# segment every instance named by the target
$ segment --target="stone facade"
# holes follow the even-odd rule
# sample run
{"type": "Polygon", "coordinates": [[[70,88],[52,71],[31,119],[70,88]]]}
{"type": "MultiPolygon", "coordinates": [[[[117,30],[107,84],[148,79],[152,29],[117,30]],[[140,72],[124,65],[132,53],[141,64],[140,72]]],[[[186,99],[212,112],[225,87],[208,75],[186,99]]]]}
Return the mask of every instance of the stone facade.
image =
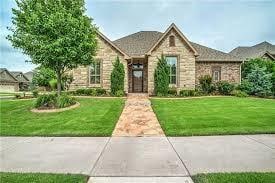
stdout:
{"type": "Polygon", "coordinates": [[[157,65],[158,59],[156,59],[162,55],[160,54],[164,54],[166,56],[177,56],[178,58],[177,69],[177,84],[170,87],[176,87],[178,90],[183,89],[194,89],[195,87],[195,57],[193,52],[178,34],[172,29],[161,42],[152,52],[150,56],[148,56],[148,91],[149,95],[154,94],[154,72],[157,65]],[[169,36],[171,36],[172,34],[175,38],[175,46],[169,46],[169,36]]]}
{"type": "Polygon", "coordinates": [[[178,91],[184,89],[195,89],[195,85],[198,84],[199,76],[208,75],[212,76],[213,72],[213,68],[218,68],[220,73],[220,80],[225,80],[234,83],[240,83],[240,66],[241,62],[215,61],[202,61],[196,60],[195,54],[194,52],[187,43],[176,30],[173,28],[167,32],[164,37],[153,50],[150,50],[150,55],[133,57],[125,57],[121,50],[114,47],[106,37],[99,35],[98,38],[98,50],[95,59],[101,62],[100,75],[100,84],[90,84],[90,67],[79,67],[70,71],[73,76],[73,81],[70,87],[71,91],[80,88],[87,88],[100,87],[110,91],[110,84],[111,86],[110,78],[113,67],[113,63],[118,55],[124,66],[125,74],[124,89],[126,93],[133,92],[132,83],[133,76],[132,75],[132,63],[139,63],[143,64],[143,91],[150,95],[154,95],[154,73],[157,65],[158,59],[162,54],[165,56],[177,56],[176,84],[170,85],[170,87],[175,87],[178,91]],[[170,36],[174,36],[174,45],[169,45],[169,40],[170,36]]]}
{"type": "Polygon", "coordinates": [[[98,50],[96,55],[95,60],[101,62],[100,67],[101,67],[100,72],[100,84],[91,84],[90,81],[90,67],[88,66],[85,67],[81,66],[77,68],[72,70],[71,73],[73,76],[73,81],[70,87],[71,90],[73,90],[81,88],[89,88],[100,87],[105,89],[109,91],[111,83],[110,82],[111,73],[113,68],[113,63],[115,60],[117,56],[118,56],[121,62],[124,66],[125,73],[125,77],[124,88],[125,92],[128,92],[128,75],[127,62],[122,54],[114,48],[105,40],[102,37],[98,36],[98,50]]]}
{"type": "Polygon", "coordinates": [[[240,63],[236,62],[211,62],[207,61],[209,62],[196,62],[196,84],[200,83],[199,82],[199,77],[206,75],[208,75],[212,76],[213,68],[220,68],[220,74],[221,72],[220,80],[225,81],[227,81],[233,83],[240,83],[241,76],[240,73],[241,72],[240,67],[240,63]]]}

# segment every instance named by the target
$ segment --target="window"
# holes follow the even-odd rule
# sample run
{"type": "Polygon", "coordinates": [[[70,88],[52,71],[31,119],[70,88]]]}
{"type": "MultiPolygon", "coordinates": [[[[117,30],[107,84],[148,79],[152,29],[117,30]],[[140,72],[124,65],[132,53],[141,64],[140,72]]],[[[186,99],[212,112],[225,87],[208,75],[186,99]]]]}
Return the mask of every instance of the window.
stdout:
{"type": "Polygon", "coordinates": [[[169,35],[169,46],[171,47],[175,46],[175,36],[171,35],[170,37],[169,35]]]}
{"type": "Polygon", "coordinates": [[[176,84],[176,80],[177,66],[177,57],[175,56],[170,56],[166,57],[166,60],[169,67],[169,84],[176,84]]]}
{"type": "Polygon", "coordinates": [[[221,68],[219,67],[213,67],[212,70],[212,78],[214,82],[220,81],[221,75],[221,68]]]}
{"type": "Polygon", "coordinates": [[[98,61],[94,63],[90,66],[90,84],[98,84],[102,83],[100,81],[100,71],[101,73],[100,65],[101,65],[99,61],[98,61]]]}

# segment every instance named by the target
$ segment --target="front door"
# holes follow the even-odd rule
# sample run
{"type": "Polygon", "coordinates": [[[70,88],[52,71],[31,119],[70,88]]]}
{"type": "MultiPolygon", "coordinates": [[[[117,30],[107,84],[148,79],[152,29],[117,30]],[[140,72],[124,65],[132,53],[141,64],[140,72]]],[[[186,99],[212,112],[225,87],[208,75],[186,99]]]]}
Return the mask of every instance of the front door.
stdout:
{"type": "Polygon", "coordinates": [[[143,92],[143,70],[133,70],[133,92],[143,92]]]}

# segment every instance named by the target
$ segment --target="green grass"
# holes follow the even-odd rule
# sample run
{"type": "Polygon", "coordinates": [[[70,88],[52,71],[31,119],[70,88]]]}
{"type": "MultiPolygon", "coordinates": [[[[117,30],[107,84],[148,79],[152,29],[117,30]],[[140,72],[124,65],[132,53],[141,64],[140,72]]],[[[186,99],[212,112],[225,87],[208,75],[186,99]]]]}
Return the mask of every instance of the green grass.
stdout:
{"type": "Polygon", "coordinates": [[[177,100],[173,99],[152,99],[153,108],[158,118],[163,129],[168,136],[179,136],[202,135],[217,135],[240,134],[274,133],[275,133],[275,100],[268,99],[250,98],[224,97],[215,98],[188,99],[186,100],[180,99],[177,100]]]}
{"type": "Polygon", "coordinates": [[[248,173],[221,173],[203,174],[199,174],[191,177],[193,178],[194,183],[275,183],[275,173],[257,173],[252,172],[248,173]]]}
{"type": "Polygon", "coordinates": [[[88,178],[86,176],[82,175],[62,174],[53,174],[33,173],[5,173],[1,172],[0,175],[0,182],[7,183],[86,183],[88,178]]]}
{"type": "Polygon", "coordinates": [[[78,108],[58,113],[34,113],[29,110],[33,107],[34,100],[6,100],[0,101],[1,109],[1,120],[0,124],[1,128],[0,133],[1,136],[110,136],[120,115],[124,105],[124,100],[119,98],[107,99],[97,99],[85,98],[77,100],[82,104],[78,108]]]}

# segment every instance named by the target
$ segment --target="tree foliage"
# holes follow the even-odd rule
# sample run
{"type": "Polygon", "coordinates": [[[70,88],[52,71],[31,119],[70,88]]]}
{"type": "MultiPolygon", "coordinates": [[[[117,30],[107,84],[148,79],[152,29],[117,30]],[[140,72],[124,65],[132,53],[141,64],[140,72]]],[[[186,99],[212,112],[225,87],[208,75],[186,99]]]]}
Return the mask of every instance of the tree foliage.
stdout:
{"type": "Polygon", "coordinates": [[[12,20],[13,26],[9,28],[13,33],[7,37],[15,48],[22,49],[24,54],[29,55],[32,63],[54,70],[58,83],[58,94],[60,94],[61,88],[61,78],[67,69],[72,69],[77,67],[80,65],[88,65],[92,63],[96,50],[97,43],[96,38],[96,27],[92,23],[92,19],[84,15],[85,11],[84,0],[16,0],[17,8],[12,10],[13,14],[12,20]]]}
{"type": "Polygon", "coordinates": [[[117,93],[120,93],[124,91],[124,81],[125,73],[123,64],[120,62],[119,57],[117,57],[113,65],[113,69],[111,75],[111,92],[113,95],[117,95],[117,93]]]}
{"type": "Polygon", "coordinates": [[[48,88],[50,86],[49,83],[52,79],[56,79],[55,72],[51,69],[43,67],[39,67],[35,69],[34,74],[32,81],[35,86],[40,86],[48,88]]]}
{"type": "MultiPolygon", "coordinates": [[[[251,78],[251,74],[253,71],[253,75],[256,74],[255,68],[257,70],[262,70],[256,73],[258,74],[262,74],[265,76],[259,76],[260,78],[267,77],[264,75],[269,74],[267,78],[269,78],[267,82],[266,80],[267,83],[271,82],[271,91],[275,96],[275,62],[267,59],[259,58],[254,58],[256,59],[251,59],[247,61],[245,61],[242,65],[242,80],[241,89],[245,91],[250,94],[256,94],[254,90],[255,90],[255,86],[259,84],[256,80],[255,82],[257,83],[255,84],[254,85],[252,81],[249,82],[248,80],[248,76],[249,74],[251,78]],[[253,87],[252,89],[248,89],[251,87],[253,87]]],[[[265,90],[264,92],[270,93],[265,90]]],[[[263,82],[261,85],[264,84],[263,82]]],[[[259,90],[260,88],[256,89],[259,90]]],[[[254,79],[257,80],[257,78],[254,79]]]]}
{"type": "Polygon", "coordinates": [[[256,65],[254,65],[254,67],[251,71],[251,72],[247,74],[247,75],[243,82],[246,86],[246,92],[252,95],[264,96],[268,96],[271,95],[272,91],[272,81],[271,83],[272,73],[267,72],[265,67],[262,68],[256,65]]]}
{"type": "Polygon", "coordinates": [[[154,77],[155,90],[155,94],[159,96],[166,96],[168,94],[169,86],[169,68],[168,66],[165,58],[164,55],[161,55],[161,58],[158,58],[158,61],[157,66],[155,70],[154,77]]]}

